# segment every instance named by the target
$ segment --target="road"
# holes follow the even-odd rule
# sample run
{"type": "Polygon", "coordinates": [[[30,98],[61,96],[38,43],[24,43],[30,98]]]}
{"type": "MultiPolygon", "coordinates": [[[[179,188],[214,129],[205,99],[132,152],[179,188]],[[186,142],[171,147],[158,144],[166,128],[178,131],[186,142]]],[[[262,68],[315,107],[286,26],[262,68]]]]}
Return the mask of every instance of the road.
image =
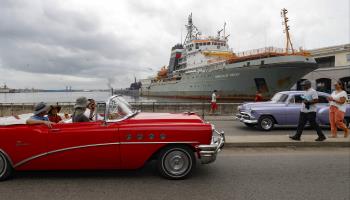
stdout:
{"type": "Polygon", "coordinates": [[[322,149],[318,148],[310,149],[296,149],[286,148],[282,149],[227,149],[222,152],[215,163],[208,165],[197,166],[196,170],[190,179],[177,181],[166,180],[159,177],[154,169],[154,162],[139,170],[133,171],[55,172],[19,172],[14,179],[0,183],[0,200],[15,200],[26,199],[44,200],[53,199],[82,200],[91,199],[150,199],[154,200],[161,199],[171,200],[176,199],[182,199],[201,200],[206,199],[251,200],[298,200],[302,199],[309,200],[348,200],[350,196],[350,151],[346,148],[340,148],[322,149]]]}
{"type": "MultiPolygon", "coordinates": [[[[226,135],[233,136],[255,135],[290,135],[295,133],[297,127],[293,127],[289,126],[290,127],[283,126],[275,127],[275,129],[271,131],[267,132],[258,130],[257,128],[250,128],[245,126],[244,124],[234,120],[218,120],[214,121],[208,121],[215,125],[216,129],[219,130],[224,130],[226,135]]],[[[317,137],[316,132],[309,127],[306,127],[306,128],[303,133],[304,134],[311,135],[315,135],[315,139],[317,137]]],[[[322,129],[326,135],[330,136],[330,128],[328,127],[322,127],[322,129]]],[[[337,135],[342,136],[343,132],[339,131],[337,135]]]]}

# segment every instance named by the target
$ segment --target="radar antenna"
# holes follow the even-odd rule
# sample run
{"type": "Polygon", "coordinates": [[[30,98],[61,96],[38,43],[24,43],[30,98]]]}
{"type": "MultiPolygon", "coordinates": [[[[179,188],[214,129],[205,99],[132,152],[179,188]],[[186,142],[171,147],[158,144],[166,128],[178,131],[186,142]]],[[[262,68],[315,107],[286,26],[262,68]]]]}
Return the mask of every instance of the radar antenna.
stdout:
{"type": "Polygon", "coordinates": [[[285,8],[284,7],[281,11],[281,17],[283,18],[282,25],[284,25],[284,31],[283,31],[286,35],[286,46],[285,50],[287,54],[288,53],[291,51],[294,55],[294,51],[290,36],[289,29],[290,31],[290,26],[288,24],[289,18],[287,16],[288,10],[285,8]]]}

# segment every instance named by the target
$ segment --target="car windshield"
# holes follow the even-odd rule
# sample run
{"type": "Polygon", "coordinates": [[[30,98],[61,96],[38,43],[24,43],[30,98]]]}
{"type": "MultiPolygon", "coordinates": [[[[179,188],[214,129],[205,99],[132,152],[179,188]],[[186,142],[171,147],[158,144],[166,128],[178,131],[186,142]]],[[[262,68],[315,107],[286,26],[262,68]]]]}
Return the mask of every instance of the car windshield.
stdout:
{"type": "Polygon", "coordinates": [[[108,120],[117,120],[125,118],[133,115],[134,114],[133,110],[131,106],[126,100],[119,96],[115,96],[110,99],[109,100],[108,104],[107,117],[108,120]]]}
{"type": "Polygon", "coordinates": [[[286,94],[281,93],[277,93],[272,97],[271,101],[274,102],[282,103],[286,101],[288,97],[288,95],[286,94]]]}

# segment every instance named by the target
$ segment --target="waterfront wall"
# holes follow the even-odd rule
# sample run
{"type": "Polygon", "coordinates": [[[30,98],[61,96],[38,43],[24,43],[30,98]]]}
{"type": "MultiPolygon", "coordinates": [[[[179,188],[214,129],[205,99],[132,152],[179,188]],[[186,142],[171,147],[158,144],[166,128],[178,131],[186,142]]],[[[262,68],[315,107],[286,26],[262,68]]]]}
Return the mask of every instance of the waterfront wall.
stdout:
{"type": "MultiPolygon", "coordinates": [[[[181,103],[175,102],[177,103],[153,102],[155,103],[150,102],[144,103],[146,102],[140,102],[136,103],[130,103],[135,109],[140,110],[144,112],[168,112],[173,113],[190,112],[194,112],[201,116],[205,116],[209,114],[210,110],[210,103],[181,103]]],[[[33,111],[35,104],[33,103],[14,104],[14,103],[10,104],[6,103],[0,103],[0,117],[15,115],[18,115],[26,113],[30,113],[33,111]]],[[[232,115],[236,113],[237,107],[241,103],[218,103],[218,107],[217,114],[222,115],[232,115]]],[[[74,107],[74,103],[66,102],[61,102],[63,103],[58,103],[62,108],[61,113],[73,113],[74,107]]]]}

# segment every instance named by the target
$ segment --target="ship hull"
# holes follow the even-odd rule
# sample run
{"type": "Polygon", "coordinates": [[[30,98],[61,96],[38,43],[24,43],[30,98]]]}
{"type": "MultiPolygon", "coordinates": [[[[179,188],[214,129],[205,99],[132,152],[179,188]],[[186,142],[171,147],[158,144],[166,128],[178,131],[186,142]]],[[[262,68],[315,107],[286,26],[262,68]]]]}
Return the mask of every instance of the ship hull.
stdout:
{"type": "MultiPolygon", "coordinates": [[[[302,77],[317,68],[317,64],[313,61],[305,60],[305,57],[295,57],[297,58],[294,62],[292,57],[285,62],[275,62],[271,61],[267,64],[260,64],[247,66],[247,63],[238,63],[225,66],[218,70],[188,73],[183,73],[181,80],[165,81],[158,82],[147,85],[143,85],[141,89],[141,95],[144,96],[171,97],[176,98],[193,98],[208,99],[210,96],[213,90],[217,90],[221,99],[250,99],[255,95],[257,90],[263,85],[263,94],[265,97],[269,97],[279,91],[288,90],[302,77]]],[[[261,63],[261,60],[256,60],[255,63],[261,63]]]]}

